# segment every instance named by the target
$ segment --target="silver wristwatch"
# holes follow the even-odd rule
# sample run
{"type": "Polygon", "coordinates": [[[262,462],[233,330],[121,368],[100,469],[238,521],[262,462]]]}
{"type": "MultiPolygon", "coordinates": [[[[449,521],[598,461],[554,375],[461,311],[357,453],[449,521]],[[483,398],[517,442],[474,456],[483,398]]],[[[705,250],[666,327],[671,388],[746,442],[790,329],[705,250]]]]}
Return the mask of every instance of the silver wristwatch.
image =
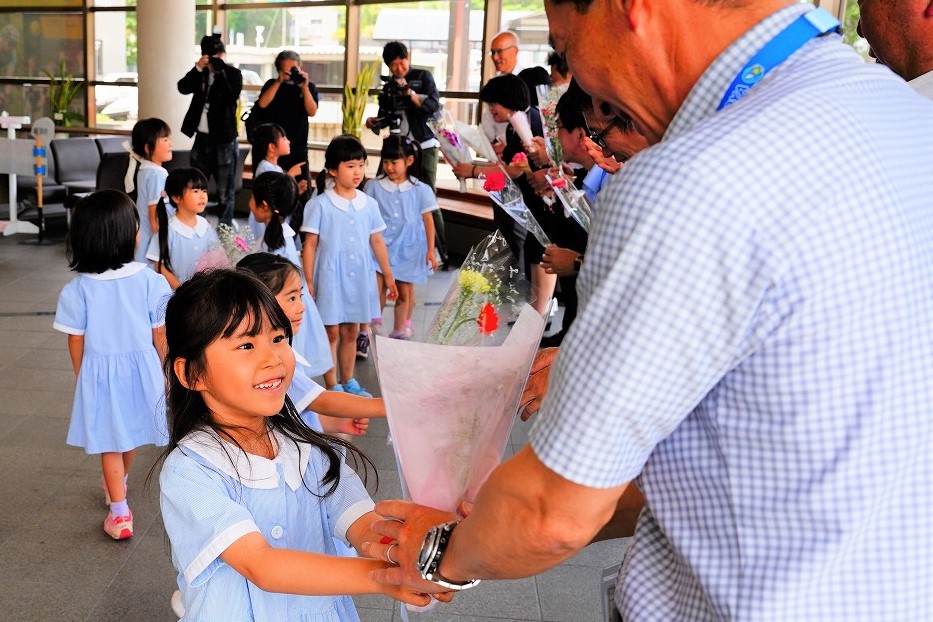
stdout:
{"type": "Polygon", "coordinates": [[[463,590],[471,588],[481,582],[477,579],[459,583],[450,581],[441,576],[438,570],[444,553],[449,543],[451,533],[460,521],[454,521],[433,527],[426,533],[418,559],[418,569],[422,578],[450,590],[463,590]]]}

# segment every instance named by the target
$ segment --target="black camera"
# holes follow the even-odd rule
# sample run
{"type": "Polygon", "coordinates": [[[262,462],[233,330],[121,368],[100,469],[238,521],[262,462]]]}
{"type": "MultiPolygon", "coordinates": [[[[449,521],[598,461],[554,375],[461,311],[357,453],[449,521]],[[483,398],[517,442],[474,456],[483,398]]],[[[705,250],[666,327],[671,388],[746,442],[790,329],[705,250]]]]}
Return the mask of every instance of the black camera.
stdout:
{"type": "Polygon", "coordinates": [[[375,119],[372,130],[377,136],[381,130],[388,127],[391,134],[401,134],[402,113],[412,107],[410,91],[415,91],[422,86],[420,81],[410,81],[402,85],[394,75],[379,76],[384,83],[381,93],[377,97],[380,110],[386,111],[384,115],[375,119]]]}
{"type": "Polygon", "coordinates": [[[290,81],[297,86],[301,86],[305,82],[305,78],[301,74],[297,66],[292,66],[290,73],[290,81]]]}
{"type": "Polygon", "coordinates": [[[213,72],[222,72],[226,65],[224,61],[220,58],[215,56],[211,56],[208,61],[213,72]]]}

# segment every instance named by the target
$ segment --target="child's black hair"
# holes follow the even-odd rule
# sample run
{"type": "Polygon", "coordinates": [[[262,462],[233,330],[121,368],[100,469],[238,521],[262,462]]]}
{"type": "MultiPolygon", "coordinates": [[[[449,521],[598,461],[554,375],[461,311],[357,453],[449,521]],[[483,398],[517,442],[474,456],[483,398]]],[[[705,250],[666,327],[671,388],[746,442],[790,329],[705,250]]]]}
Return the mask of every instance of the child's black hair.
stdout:
{"type": "Polygon", "coordinates": [[[138,156],[150,160],[156,144],[159,138],[170,136],[171,131],[167,123],[161,119],[157,118],[150,118],[140,120],[133,126],[131,138],[132,149],[138,156]]]}
{"type": "MultiPolygon", "coordinates": [[[[164,460],[186,435],[198,429],[212,429],[221,438],[236,445],[242,450],[230,429],[214,421],[200,392],[186,388],[195,384],[206,372],[206,350],[215,340],[232,336],[243,323],[247,322],[247,335],[257,335],[267,323],[275,330],[282,330],[292,340],[291,324],[268,287],[254,275],[244,270],[219,269],[199,272],[179,287],[166,305],[165,326],[168,351],[164,365],[167,387],[166,399],[169,434],[169,444],[159,461],[164,460]],[[175,362],[178,358],[184,360],[184,385],[175,372],[175,362]]],[[[286,397],[280,412],[267,420],[268,432],[277,431],[296,443],[311,444],[326,455],[328,467],[322,481],[323,495],[308,487],[311,493],[321,497],[331,495],[338,487],[343,451],[363,467],[364,479],[373,463],[350,443],[314,431],[303,422],[290,399],[286,397]]]]}
{"type": "Polygon", "coordinates": [[[244,256],[236,265],[236,269],[249,271],[259,278],[270,290],[275,297],[282,291],[289,276],[294,274],[301,278],[300,268],[285,257],[266,252],[259,252],[244,256]]]}
{"type": "Polygon", "coordinates": [[[76,272],[97,274],[116,269],[134,260],[137,234],[139,227],[139,215],[134,202],[128,195],[117,190],[100,190],[80,199],[75,206],[67,238],[67,253],[70,268],[76,272]]]}
{"type": "MultiPolygon", "coordinates": [[[[165,184],[165,193],[170,204],[177,207],[174,197],[183,198],[186,191],[192,189],[207,190],[207,179],[199,169],[193,168],[180,168],[169,171],[165,184]]],[[[169,235],[168,226],[168,215],[166,205],[166,197],[161,197],[157,204],[156,211],[159,227],[158,235],[159,259],[156,263],[156,270],[159,271],[163,268],[167,270],[172,271],[168,239],[169,235]]]]}
{"type": "Polygon", "coordinates": [[[280,138],[286,136],[285,130],[280,125],[273,123],[268,123],[258,126],[253,132],[251,158],[254,169],[266,158],[270,146],[276,144],[280,138]]]}
{"type": "Polygon", "coordinates": [[[420,145],[409,137],[398,134],[389,134],[384,140],[380,154],[381,158],[377,177],[381,178],[386,176],[383,166],[385,161],[401,159],[405,160],[411,155],[414,159],[413,164],[407,167],[407,175],[409,179],[413,178],[420,179],[421,175],[422,153],[420,145]]]}
{"type": "Polygon", "coordinates": [[[325,150],[325,159],[324,168],[329,171],[336,170],[341,162],[360,160],[366,161],[367,155],[365,149],[360,141],[356,136],[344,134],[333,138],[325,150]]]}
{"type": "Polygon", "coordinates": [[[268,250],[273,251],[285,246],[285,239],[282,225],[285,219],[291,217],[297,207],[298,191],[298,184],[289,174],[269,171],[261,174],[253,180],[252,195],[257,206],[266,203],[272,212],[272,216],[265,229],[263,240],[268,250]]]}

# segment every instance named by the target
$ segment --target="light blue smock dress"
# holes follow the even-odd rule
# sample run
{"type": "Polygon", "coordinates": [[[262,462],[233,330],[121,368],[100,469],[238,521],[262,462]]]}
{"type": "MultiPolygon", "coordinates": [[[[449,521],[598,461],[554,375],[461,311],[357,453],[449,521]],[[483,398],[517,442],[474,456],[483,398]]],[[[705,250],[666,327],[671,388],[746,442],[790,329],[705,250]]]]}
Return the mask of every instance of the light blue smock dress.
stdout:
{"type": "MultiPolygon", "coordinates": [[[[216,233],[205,218],[196,215],[196,226],[191,227],[183,223],[175,216],[168,221],[168,245],[172,272],[181,283],[189,279],[196,273],[198,260],[210,249],[219,245],[219,239],[216,233]]],[[[158,235],[151,238],[146,258],[154,263],[159,261],[160,253],[158,235]]]]}
{"type": "Polygon", "coordinates": [[[302,299],[305,309],[301,325],[297,334],[293,335],[292,346],[306,361],[310,377],[319,376],[334,367],[334,363],[325,327],[320,315],[317,305],[305,286],[302,264],[295,242],[295,232],[287,223],[283,223],[284,246],[269,252],[264,241],[259,248],[263,250],[285,258],[297,266],[302,273],[302,299]]]}
{"type": "Polygon", "coordinates": [[[365,323],[381,315],[375,275],[375,263],[370,243],[370,235],[384,231],[386,226],[375,200],[359,190],[352,201],[341,197],[333,190],[327,190],[309,201],[305,208],[301,231],[319,235],[313,275],[315,297],[322,320],[326,326],[337,325],[341,323],[365,323]]]}
{"type": "MultiPolygon", "coordinates": [[[[255,241],[262,242],[266,227],[264,223],[259,223],[255,218],[251,211],[246,224],[253,235],[255,241]]],[[[266,172],[274,172],[285,173],[283,168],[264,159],[256,166],[253,172],[253,179],[266,172]]]]}
{"type": "MultiPolygon", "coordinates": [[[[149,216],[149,206],[158,203],[164,189],[168,171],[162,167],[149,160],[141,160],[136,178],[136,187],[137,195],[136,204],[140,219],[139,228],[139,239],[134,258],[136,262],[146,263],[146,257],[153,234],[150,227],[149,216]]],[[[174,215],[174,208],[166,201],[166,207],[170,217],[174,215]]]]}
{"type": "Polygon", "coordinates": [[[398,185],[384,177],[371,180],[366,185],[365,192],[376,200],[387,227],[383,233],[388,252],[389,261],[395,280],[411,283],[425,283],[431,272],[430,266],[425,262],[428,251],[426,231],[422,216],[439,208],[432,188],[413,177],[398,185]]]}
{"type": "Polygon", "coordinates": [[[295,369],[292,380],[287,392],[303,421],[316,432],[323,433],[323,429],[317,414],[310,409],[310,405],[327,390],[312,379],[311,369],[307,361],[293,346],[296,362],[295,369]]]}
{"type": "Polygon", "coordinates": [[[272,433],[279,449],[273,460],[245,453],[233,445],[219,439],[212,431],[198,430],[186,436],[167,458],[160,473],[161,509],[185,610],[184,622],[278,622],[288,620],[304,622],[357,622],[359,618],[350,596],[302,596],[264,592],[225,563],[220,556],[234,542],[248,533],[259,532],[272,547],[336,555],[334,537],[345,540],[348,527],[375,507],[358,476],[342,461],[340,482],[333,494],[322,499],[309,492],[322,493],[321,481],[327,466],[325,454],[310,445],[297,444],[278,433],[272,433]]]}
{"type": "Polygon", "coordinates": [[[165,445],[168,440],[164,396],[164,380],[159,357],[153,344],[153,329],[164,325],[164,306],[172,292],[165,278],[149,269],[143,263],[131,262],[117,269],[98,274],[82,273],[66,284],[60,295],[53,327],[70,335],[84,336],[84,350],[76,385],[67,444],[84,448],[88,454],[129,451],[146,444],[165,445]]]}

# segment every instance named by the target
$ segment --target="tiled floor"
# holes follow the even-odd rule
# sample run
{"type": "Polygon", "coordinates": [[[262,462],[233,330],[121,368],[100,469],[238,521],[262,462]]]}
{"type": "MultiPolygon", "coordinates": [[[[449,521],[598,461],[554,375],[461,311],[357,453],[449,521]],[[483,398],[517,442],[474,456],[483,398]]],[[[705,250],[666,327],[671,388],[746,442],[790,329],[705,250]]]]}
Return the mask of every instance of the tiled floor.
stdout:
{"type": "MultiPolygon", "coordinates": [[[[51,329],[58,293],[71,276],[66,266],[64,245],[39,246],[20,244],[32,236],[0,237],[0,622],[108,622],[167,622],[174,619],[168,601],[176,580],[170,560],[169,546],[158,512],[158,477],[147,478],[158,451],[152,447],[141,448],[130,480],[129,501],[134,510],[135,536],[129,541],[113,542],[100,529],[106,510],[101,496],[99,460],[65,444],[74,380],[64,335],[51,329]]],[[[566,563],[535,578],[516,581],[490,582],[457,597],[453,603],[438,608],[431,620],[455,622],[477,622],[515,620],[594,622],[601,620],[599,587],[602,569],[620,561],[626,543],[618,540],[591,546],[566,563]]],[[[381,487],[372,493],[378,499],[398,497],[401,493],[385,421],[375,421],[358,444],[378,466],[381,487]]],[[[417,291],[416,334],[428,323],[455,273],[439,273],[417,291]]],[[[383,597],[356,598],[362,621],[385,622],[403,619],[392,601],[383,597]]],[[[361,363],[358,376],[365,386],[377,389],[372,363],[361,363]]],[[[510,453],[525,442],[528,426],[518,421],[513,431],[510,453]]]]}

